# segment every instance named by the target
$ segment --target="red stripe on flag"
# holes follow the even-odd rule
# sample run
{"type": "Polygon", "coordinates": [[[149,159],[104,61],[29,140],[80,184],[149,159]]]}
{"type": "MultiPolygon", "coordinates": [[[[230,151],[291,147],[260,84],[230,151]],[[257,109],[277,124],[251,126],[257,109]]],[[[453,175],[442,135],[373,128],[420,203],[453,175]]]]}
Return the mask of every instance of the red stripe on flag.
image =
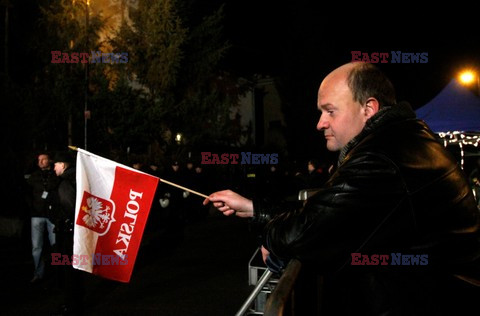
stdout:
{"type": "Polygon", "coordinates": [[[150,175],[133,171],[117,166],[115,172],[114,183],[110,199],[115,203],[115,222],[113,222],[107,234],[98,237],[95,253],[93,259],[94,264],[92,273],[106,278],[123,282],[129,282],[137,255],[156,189],[159,179],[150,175]]]}

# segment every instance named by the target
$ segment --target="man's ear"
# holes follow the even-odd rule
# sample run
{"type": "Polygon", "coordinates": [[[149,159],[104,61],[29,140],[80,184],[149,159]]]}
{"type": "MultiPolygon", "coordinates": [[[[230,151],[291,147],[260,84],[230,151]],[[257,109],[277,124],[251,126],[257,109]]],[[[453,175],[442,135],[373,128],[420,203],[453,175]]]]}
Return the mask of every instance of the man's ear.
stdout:
{"type": "Polygon", "coordinates": [[[379,107],[380,107],[378,100],[375,98],[372,97],[368,98],[365,104],[365,115],[367,119],[371,118],[374,115],[379,111],[379,107]]]}

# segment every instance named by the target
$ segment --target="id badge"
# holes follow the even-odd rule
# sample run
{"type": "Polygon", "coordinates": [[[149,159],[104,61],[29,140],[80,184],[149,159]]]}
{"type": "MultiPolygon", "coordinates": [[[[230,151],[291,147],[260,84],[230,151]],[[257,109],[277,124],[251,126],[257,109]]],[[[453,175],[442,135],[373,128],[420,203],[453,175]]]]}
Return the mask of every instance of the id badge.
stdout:
{"type": "Polygon", "coordinates": [[[47,191],[43,191],[42,195],[41,196],[42,199],[46,199],[48,195],[48,192],[47,191]]]}

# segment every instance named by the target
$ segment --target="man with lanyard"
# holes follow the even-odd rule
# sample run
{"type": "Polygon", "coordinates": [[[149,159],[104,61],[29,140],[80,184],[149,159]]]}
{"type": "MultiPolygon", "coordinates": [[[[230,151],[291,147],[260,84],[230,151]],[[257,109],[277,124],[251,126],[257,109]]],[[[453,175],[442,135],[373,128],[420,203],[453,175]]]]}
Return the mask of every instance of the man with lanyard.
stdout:
{"type": "Polygon", "coordinates": [[[55,243],[54,223],[52,222],[50,217],[52,213],[52,194],[57,188],[59,180],[52,168],[50,155],[44,152],[37,155],[39,169],[32,173],[27,182],[31,189],[30,199],[31,221],[32,254],[34,262],[34,276],[30,283],[36,283],[42,280],[45,275],[45,264],[42,258],[44,247],[45,232],[48,232],[48,239],[52,248],[55,243]]]}

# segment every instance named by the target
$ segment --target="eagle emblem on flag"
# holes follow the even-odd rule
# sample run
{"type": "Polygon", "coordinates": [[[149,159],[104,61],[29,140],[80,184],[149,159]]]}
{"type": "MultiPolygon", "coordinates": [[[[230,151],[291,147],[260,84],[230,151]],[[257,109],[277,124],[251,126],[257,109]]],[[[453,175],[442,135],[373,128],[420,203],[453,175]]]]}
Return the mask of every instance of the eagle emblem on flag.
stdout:
{"type": "Polygon", "coordinates": [[[77,225],[80,225],[98,233],[100,236],[105,235],[108,231],[110,227],[111,223],[115,221],[114,216],[115,206],[113,201],[104,199],[93,195],[86,191],[84,191],[82,201],[76,222],[77,225]]]}

